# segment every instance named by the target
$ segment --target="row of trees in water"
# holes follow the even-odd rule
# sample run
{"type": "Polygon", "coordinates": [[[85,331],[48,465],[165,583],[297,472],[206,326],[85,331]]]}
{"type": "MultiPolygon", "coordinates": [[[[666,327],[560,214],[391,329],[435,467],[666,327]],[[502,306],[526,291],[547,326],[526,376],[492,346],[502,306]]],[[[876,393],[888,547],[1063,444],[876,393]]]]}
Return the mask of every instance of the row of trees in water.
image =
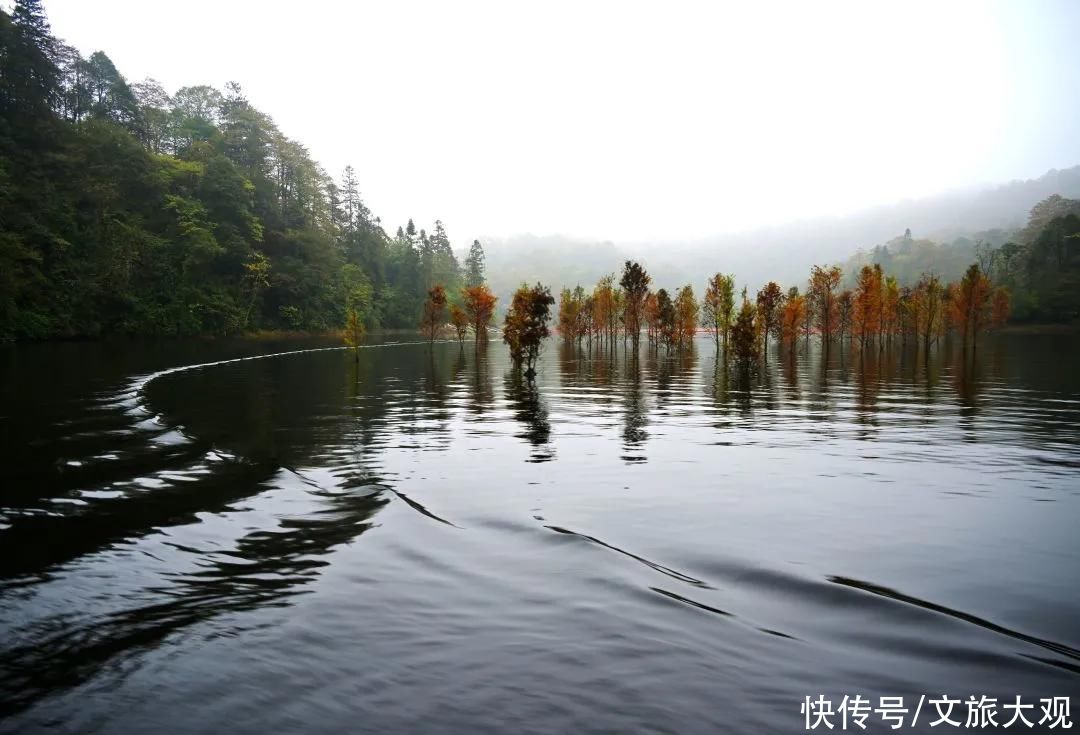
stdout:
{"type": "MultiPolygon", "coordinates": [[[[904,344],[921,342],[925,348],[951,331],[959,334],[965,347],[974,344],[974,336],[990,325],[1003,325],[1009,313],[1009,294],[1002,286],[995,289],[977,264],[973,264],[959,282],[944,284],[934,274],[925,274],[914,286],[902,286],[877,265],[861,268],[854,289],[841,289],[842,272],[839,266],[815,266],[803,292],[796,285],[786,290],[771,280],[752,297],[745,287],[737,299],[735,276],[719,272],[708,279],[700,303],[690,283],[678,289],[673,296],[664,288],[646,293],[640,315],[650,343],[670,349],[688,349],[700,328],[712,333],[718,352],[745,366],[767,358],[770,338],[789,350],[817,335],[825,346],[847,340],[864,350],[898,341],[904,344]]],[[[589,295],[581,288],[562,291],[558,318],[560,332],[568,341],[609,341],[619,335],[619,325],[635,323],[638,316],[624,307],[624,294],[605,277],[589,295]],[[622,306],[624,317],[617,317],[622,306]]]]}
{"type": "MultiPolygon", "coordinates": [[[[865,266],[858,272],[855,288],[841,289],[843,273],[839,266],[814,266],[804,290],[795,285],[787,290],[771,280],[752,297],[745,286],[737,298],[735,276],[718,272],[708,279],[700,302],[689,283],[671,294],[664,288],[651,290],[652,279],[640,263],[627,261],[618,282],[614,274],[602,277],[590,293],[580,286],[561,290],[556,316],[558,332],[566,342],[611,348],[621,341],[636,351],[643,331],[650,347],[679,351],[690,350],[698,331],[704,329],[714,338],[718,355],[742,367],[751,368],[768,359],[770,340],[791,351],[816,336],[827,349],[834,344],[852,343],[861,351],[884,348],[895,343],[920,346],[927,351],[941,338],[956,334],[965,350],[974,348],[976,335],[988,327],[1004,325],[1009,313],[1009,294],[1004,287],[994,287],[978,264],[972,264],[959,282],[943,283],[935,274],[925,274],[913,286],[902,286],[879,265],[865,266]]],[[[502,334],[515,363],[532,373],[551,320],[555,299],[547,287],[539,284],[518,288],[506,313],[502,334]]],[[[479,342],[486,341],[496,299],[484,284],[462,290],[462,306],[450,305],[450,319],[463,343],[471,327],[479,342]]],[[[446,325],[447,297],[442,285],[433,287],[426,299],[421,329],[433,341],[446,325]]]]}

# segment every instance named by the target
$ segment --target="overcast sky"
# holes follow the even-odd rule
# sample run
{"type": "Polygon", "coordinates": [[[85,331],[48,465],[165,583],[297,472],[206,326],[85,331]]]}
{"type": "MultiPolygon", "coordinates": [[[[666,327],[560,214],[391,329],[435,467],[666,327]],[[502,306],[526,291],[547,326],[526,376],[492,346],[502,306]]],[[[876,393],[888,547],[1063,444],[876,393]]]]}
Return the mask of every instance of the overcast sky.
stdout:
{"type": "Polygon", "coordinates": [[[239,81],[254,104],[273,116],[284,133],[304,143],[333,174],[349,162],[356,166],[365,200],[391,231],[411,215],[421,227],[440,217],[457,243],[485,234],[556,233],[620,240],[689,238],[820,214],[834,214],[959,187],[1028,177],[1080,163],[1080,3],[1071,0],[838,2],[522,2],[494,1],[274,2],[270,0],[188,0],[182,4],[130,0],[44,0],[55,34],[88,53],[103,49],[130,81],[153,76],[171,92],[184,85],[239,81]]]}

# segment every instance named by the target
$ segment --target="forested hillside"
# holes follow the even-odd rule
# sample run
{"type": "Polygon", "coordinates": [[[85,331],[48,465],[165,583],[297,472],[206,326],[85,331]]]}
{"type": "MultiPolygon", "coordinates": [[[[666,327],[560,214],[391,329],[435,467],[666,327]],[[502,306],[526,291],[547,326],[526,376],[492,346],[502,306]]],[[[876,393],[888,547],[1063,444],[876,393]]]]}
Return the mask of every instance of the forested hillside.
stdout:
{"type": "MultiPolygon", "coordinates": [[[[154,335],[223,334],[263,328],[317,330],[342,327],[346,308],[356,308],[370,326],[415,327],[426,288],[438,281],[454,294],[464,278],[442,223],[436,222],[429,233],[409,223],[391,238],[361,200],[351,168],[336,182],[312,159],[303,145],[290,139],[246,99],[239,85],[184,87],[171,95],[152,80],[130,84],[101,50],[87,57],[53,37],[39,0],[17,0],[11,15],[0,10],[0,338],[35,338],[123,333],[154,335]]],[[[475,276],[484,259],[477,243],[471,265],[475,276]]]]}
{"type": "Polygon", "coordinates": [[[947,281],[958,280],[973,261],[997,285],[1005,288],[1010,294],[1013,318],[1020,321],[1061,322],[1075,320],[1080,313],[1080,200],[1065,198],[1055,194],[1034,205],[1024,226],[1011,230],[994,229],[943,243],[924,238],[913,238],[911,231],[868,250],[860,250],[843,265],[848,285],[854,285],[855,276],[864,265],[880,266],[902,285],[913,285],[926,274],[932,274],[947,281]]]}
{"type": "MultiPolygon", "coordinates": [[[[475,240],[460,262],[442,221],[420,230],[411,220],[391,236],[361,199],[355,172],[348,167],[337,181],[316,163],[302,144],[289,138],[232,83],[222,90],[200,85],[169,92],[152,80],[129,83],[103,51],[88,57],[52,36],[40,0],[17,0],[10,15],[0,9],[0,340],[121,334],[158,335],[226,334],[263,329],[321,330],[342,328],[348,315],[368,326],[415,328],[428,290],[441,284],[451,302],[461,301],[461,286],[485,281],[485,249],[475,240]]],[[[953,281],[974,261],[1014,294],[1014,314],[1021,319],[1064,319],[1076,311],[1070,293],[1076,246],[1072,219],[1080,192],[1080,166],[988,190],[908,202],[847,217],[794,223],[685,243],[593,243],[555,236],[525,236],[492,242],[487,254],[489,279],[503,309],[522,281],[546,283],[557,291],[597,281],[622,260],[640,259],[660,283],[688,283],[719,270],[737,274],[738,285],[754,288],[770,280],[798,285],[812,264],[844,263],[848,275],[877,263],[903,283],[913,283],[928,271],[953,281]]]]}

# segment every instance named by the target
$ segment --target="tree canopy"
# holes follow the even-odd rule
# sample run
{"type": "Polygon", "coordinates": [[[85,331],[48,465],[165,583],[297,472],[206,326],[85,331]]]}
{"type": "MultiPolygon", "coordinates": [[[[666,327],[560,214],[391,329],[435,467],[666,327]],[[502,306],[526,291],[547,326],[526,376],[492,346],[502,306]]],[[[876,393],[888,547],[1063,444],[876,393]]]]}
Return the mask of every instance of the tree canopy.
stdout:
{"type": "MultiPolygon", "coordinates": [[[[430,236],[411,223],[391,238],[362,200],[358,172],[348,166],[337,181],[312,159],[304,145],[285,136],[269,116],[255,108],[235,82],[220,90],[202,84],[167,93],[154,79],[130,84],[102,50],[87,57],[52,36],[40,0],[17,0],[11,14],[0,11],[0,338],[91,336],[116,333],[151,335],[223,334],[262,329],[338,330],[355,313],[367,326],[410,327],[418,322],[427,292],[437,282],[455,295],[465,282],[444,223],[436,220],[430,236]]],[[[473,242],[467,277],[483,280],[483,247],[473,242]]]]}

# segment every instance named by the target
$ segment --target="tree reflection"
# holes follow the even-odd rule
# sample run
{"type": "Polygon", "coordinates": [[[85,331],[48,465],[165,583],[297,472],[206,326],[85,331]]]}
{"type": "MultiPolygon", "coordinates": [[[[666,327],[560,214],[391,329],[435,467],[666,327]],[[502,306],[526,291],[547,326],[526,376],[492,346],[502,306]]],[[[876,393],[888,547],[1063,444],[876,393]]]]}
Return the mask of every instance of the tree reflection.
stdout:
{"type": "Polygon", "coordinates": [[[643,387],[639,362],[635,354],[626,364],[626,378],[623,391],[624,399],[623,453],[621,457],[626,463],[642,463],[646,461],[644,449],[648,439],[648,410],[643,387]]]}
{"type": "Polygon", "coordinates": [[[783,358],[783,376],[788,402],[797,403],[800,399],[800,388],[797,365],[797,359],[796,350],[789,348],[783,358]]]}
{"type": "Polygon", "coordinates": [[[858,422],[864,429],[859,435],[861,439],[871,439],[876,437],[877,419],[877,403],[880,384],[880,373],[881,353],[875,349],[861,350],[858,361],[855,367],[857,384],[856,396],[857,418],[858,422]]]}
{"type": "Polygon", "coordinates": [[[728,362],[717,354],[712,361],[707,363],[709,367],[705,374],[707,389],[717,407],[725,407],[729,400],[730,370],[728,362]]]}
{"type": "Polygon", "coordinates": [[[977,415],[981,373],[979,361],[969,353],[957,348],[951,352],[952,363],[951,368],[953,389],[959,399],[962,417],[972,419],[977,415]]]}
{"type": "Polygon", "coordinates": [[[518,370],[512,370],[506,377],[504,382],[505,394],[517,420],[523,425],[523,431],[515,436],[526,440],[534,447],[528,461],[533,462],[546,462],[554,458],[555,454],[550,445],[551,426],[547,409],[540,397],[539,390],[534,382],[526,380],[518,370]]]}
{"type": "Polygon", "coordinates": [[[495,399],[495,394],[491,370],[488,340],[481,340],[475,345],[471,375],[471,387],[467,404],[471,413],[478,415],[486,414],[493,406],[495,399]]]}
{"type": "Polygon", "coordinates": [[[677,398],[684,390],[677,385],[679,381],[693,371],[697,354],[689,350],[678,350],[680,351],[661,352],[649,363],[655,372],[655,390],[658,408],[666,408],[673,398],[677,398]]]}

